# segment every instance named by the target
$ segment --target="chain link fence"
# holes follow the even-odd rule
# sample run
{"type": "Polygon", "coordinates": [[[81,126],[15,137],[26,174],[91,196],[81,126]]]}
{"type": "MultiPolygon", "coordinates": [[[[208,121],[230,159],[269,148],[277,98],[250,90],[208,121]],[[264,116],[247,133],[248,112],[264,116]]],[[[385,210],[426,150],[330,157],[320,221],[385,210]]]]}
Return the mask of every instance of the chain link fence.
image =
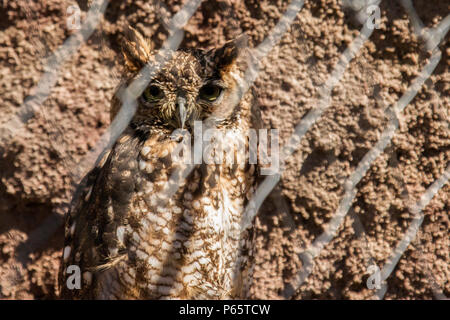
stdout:
{"type": "MultiPolygon", "coordinates": [[[[338,234],[349,214],[355,221],[355,229],[359,237],[366,237],[366,231],[358,216],[352,210],[360,183],[377,159],[386,152],[394,153],[389,146],[399,127],[403,111],[419,93],[424,84],[432,75],[443,56],[440,47],[450,29],[450,14],[432,28],[425,28],[411,0],[398,1],[408,15],[413,32],[422,45],[422,49],[430,55],[420,71],[397,101],[391,104],[384,110],[388,120],[377,141],[362,157],[351,174],[343,180],[343,190],[338,207],[327,223],[323,223],[323,232],[297,254],[302,266],[280,292],[280,298],[289,299],[298,296],[303,284],[313,271],[314,261],[338,234]]],[[[277,174],[267,176],[257,190],[245,211],[242,221],[242,229],[248,228],[267,197],[272,194],[282,178],[287,161],[302,145],[302,141],[332,104],[333,93],[353,61],[370,40],[372,35],[379,27],[382,1],[367,0],[355,1],[346,0],[341,4],[346,8],[350,8],[354,17],[362,26],[330,70],[327,80],[317,88],[317,97],[314,105],[294,128],[293,132],[280,149],[280,170],[277,174]]],[[[148,84],[152,77],[164,64],[168,56],[167,52],[177,49],[183,41],[189,21],[203,3],[199,0],[189,0],[172,17],[164,4],[160,2],[161,18],[168,35],[162,45],[158,55],[161,59],[156,66],[147,66],[140,71],[140,77],[121,91],[122,108],[111,124],[92,148],[90,152],[70,170],[73,183],[77,184],[105,151],[109,149],[128,124],[134,114],[137,99],[148,84]]],[[[26,125],[39,111],[42,105],[50,95],[60,76],[64,64],[93,34],[109,5],[109,1],[92,1],[83,23],[79,17],[80,11],[76,5],[68,8],[67,27],[73,29],[74,33],[46,59],[45,70],[33,92],[16,112],[9,115],[7,121],[1,121],[2,146],[6,146],[20,131],[27,130],[26,125]]],[[[366,287],[375,291],[372,298],[383,299],[388,288],[387,281],[407,248],[414,241],[424,219],[424,210],[433,198],[446,184],[450,176],[450,165],[426,190],[419,198],[414,199],[405,186],[405,199],[412,203],[409,210],[413,218],[398,244],[392,250],[386,263],[381,268],[376,265],[372,256],[366,260],[367,269],[359,272],[370,275],[366,287]]],[[[257,62],[247,70],[243,92],[249,89],[258,77],[260,70],[264,65],[264,60],[279,44],[305,6],[305,2],[292,0],[277,23],[262,42],[251,50],[257,62]]],[[[61,226],[62,220],[51,215],[35,228],[25,243],[16,248],[19,261],[26,261],[29,254],[41,247],[61,226]]],[[[445,299],[444,289],[439,287],[432,274],[427,272],[435,299],[445,299]]],[[[165,190],[171,194],[175,193],[180,182],[172,176],[170,185],[172,189],[165,190]]],[[[62,203],[60,208],[65,212],[68,207],[67,203],[62,203]]],[[[187,176],[193,167],[189,167],[183,176],[187,176]]],[[[75,163],[70,159],[64,159],[70,163],[75,163]]]]}

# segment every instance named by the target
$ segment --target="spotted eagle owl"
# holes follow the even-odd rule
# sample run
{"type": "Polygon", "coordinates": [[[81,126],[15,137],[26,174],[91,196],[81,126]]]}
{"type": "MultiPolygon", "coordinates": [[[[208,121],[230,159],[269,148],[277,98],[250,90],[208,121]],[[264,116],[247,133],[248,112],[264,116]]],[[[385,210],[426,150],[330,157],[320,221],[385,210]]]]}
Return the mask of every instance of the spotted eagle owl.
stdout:
{"type": "MultiPolygon", "coordinates": [[[[161,298],[206,299],[247,298],[252,261],[252,227],[241,231],[241,218],[257,183],[258,167],[249,161],[249,138],[245,131],[260,127],[260,119],[251,90],[244,90],[244,76],[248,63],[244,37],[240,37],[219,48],[209,50],[187,49],[173,51],[150,80],[137,100],[137,109],[130,123],[111,148],[84,179],[73,202],[65,223],[65,240],[60,273],[61,297],[68,299],[156,299],[161,298]],[[216,135],[212,140],[218,142],[210,153],[214,159],[222,154],[226,159],[221,162],[201,160],[190,164],[172,158],[179,145],[190,146],[195,145],[195,125],[200,123],[224,134],[220,138],[216,135]],[[81,286],[69,288],[70,266],[75,266],[79,269],[81,286]],[[191,134],[192,142],[182,144],[186,133],[191,134]],[[235,146],[243,142],[245,152],[235,146]]],[[[138,75],[143,66],[155,66],[158,55],[152,50],[149,41],[132,28],[128,28],[123,47],[125,84],[129,85],[138,75]]],[[[113,118],[122,103],[115,97],[111,107],[113,118]]],[[[189,156],[194,159],[195,150],[189,156]]]]}

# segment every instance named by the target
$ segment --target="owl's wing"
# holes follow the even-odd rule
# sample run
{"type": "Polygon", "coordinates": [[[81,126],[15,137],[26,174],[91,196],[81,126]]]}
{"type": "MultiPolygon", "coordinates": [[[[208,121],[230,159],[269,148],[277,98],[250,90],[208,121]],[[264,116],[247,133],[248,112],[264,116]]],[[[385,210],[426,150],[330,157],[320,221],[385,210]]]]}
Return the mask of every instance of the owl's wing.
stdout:
{"type": "Polygon", "coordinates": [[[119,140],[127,140],[126,143],[116,143],[109,153],[107,152],[94,168],[87,174],[78,187],[72,202],[70,211],[66,217],[64,246],[60,270],[60,287],[61,297],[66,299],[81,298],[94,298],[96,287],[96,271],[108,269],[123,258],[124,254],[118,244],[116,231],[118,226],[124,224],[127,219],[129,205],[135,188],[135,180],[138,170],[136,165],[138,138],[125,132],[119,140]]]}
{"type": "MultiPolygon", "coordinates": [[[[79,291],[76,287],[75,278],[72,283],[76,288],[68,288],[72,285],[68,283],[69,273],[76,272],[72,266],[79,266],[74,264],[76,253],[80,251],[81,247],[74,247],[74,244],[80,240],[74,241],[75,237],[86,236],[79,233],[75,234],[77,221],[79,225],[81,225],[80,221],[85,214],[89,211],[90,206],[90,202],[85,200],[90,198],[93,189],[98,178],[101,173],[102,167],[95,167],[85,176],[77,187],[72,200],[69,212],[67,213],[65,218],[64,239],[64,244],[59,273],[60,296],[65,299],[74,298],[79,295],[79,291]]],[[[89,240],[87,237],[84,241],[89,240]]]]}

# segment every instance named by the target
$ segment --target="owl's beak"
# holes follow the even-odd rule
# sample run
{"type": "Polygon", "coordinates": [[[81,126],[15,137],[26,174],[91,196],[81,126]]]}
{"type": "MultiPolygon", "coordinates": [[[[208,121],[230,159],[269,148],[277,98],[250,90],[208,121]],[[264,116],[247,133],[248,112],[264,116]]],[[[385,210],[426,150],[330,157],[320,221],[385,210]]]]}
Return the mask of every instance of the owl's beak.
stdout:
{"type": "Polygon", "coordinates": [[[179,96],[178,95],[176,104],[179,117],[179,127],[180,125],[181,129],[184,129],[185,122],[187,117],[186,103],[186,99],[183,97],[179,96]]]}

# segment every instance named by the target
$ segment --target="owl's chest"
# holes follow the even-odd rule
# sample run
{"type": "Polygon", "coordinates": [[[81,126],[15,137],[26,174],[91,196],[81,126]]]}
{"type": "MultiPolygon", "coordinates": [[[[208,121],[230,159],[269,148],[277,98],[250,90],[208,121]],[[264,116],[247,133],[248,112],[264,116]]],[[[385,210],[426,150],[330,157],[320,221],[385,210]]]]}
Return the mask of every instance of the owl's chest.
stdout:
{"type": "MultiPolygon", "coordinates": [[[[219,163],[210,162],[197,164],[174,162],[172,156],[176,146],[170,142],[156,146],[152,146],[149,141],[142,146],[137,164],[139,171],[136,187],[137,192],[132,202],[132,212],[139,226],[136,230],[130,227],[128,231],[132,246],[137,248],[135,257],[136,261],[144,262],[146,266],[146,275],[149,285],[147,289],[162,295],[197,298],[225,297],[233,288],[233,273],[239,250],[240,222],[248,196],[253,184],[253,176],[246,168],[245,162],[230,161],[219,163]]],[[[228,151],[232,150],[233,146],[226,145],[228,151]]],[[[240,150],[233,149],[235,154],[240,150]]]]}

